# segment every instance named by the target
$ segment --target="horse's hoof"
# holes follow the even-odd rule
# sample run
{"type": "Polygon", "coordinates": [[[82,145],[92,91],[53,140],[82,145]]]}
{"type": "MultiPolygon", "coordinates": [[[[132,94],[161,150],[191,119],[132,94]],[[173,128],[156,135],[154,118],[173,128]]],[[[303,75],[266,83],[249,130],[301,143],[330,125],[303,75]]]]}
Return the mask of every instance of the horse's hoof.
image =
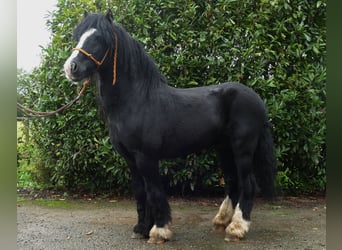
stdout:
{"type": "Polygon", "coordinates": [[[147,243],[152,244],[162,244],[168,239],[166,239],[159,237],[150,237],[148,241],[147,242],[147,243]]]}
{"type": "Polygon", "coordinates": [[[169,240],[172,236],[172,231],[170,230],[168,225],[166,225],[163,227],[157,227],[155,224],[150,231],[148,243],[157,244],[161,244],[169,240]]]}
{"type": "Polygon", "coordinates": [[[234,235],[226,234],[225,238],[223,239],[227,242],[236,242],[240,241],[240,238],[234,235]]]}
{"type": "Polygon", "coordinates": [[[147,238],[145,236],[139,233],[133,233],[131,236],[132,239],[142,239],[147,238]]]}

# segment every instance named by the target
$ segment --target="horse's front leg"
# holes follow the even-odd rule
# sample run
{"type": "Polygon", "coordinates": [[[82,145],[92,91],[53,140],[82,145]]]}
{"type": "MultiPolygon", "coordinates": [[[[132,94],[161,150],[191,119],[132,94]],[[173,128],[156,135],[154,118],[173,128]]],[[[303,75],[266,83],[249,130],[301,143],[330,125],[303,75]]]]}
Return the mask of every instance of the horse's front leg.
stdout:
{"type": "Polygon", "coordinates": [[[162,243],[168,240],[172,237],[172,233],[169,228],[169,225],[171,221],[171,214],[170,207],[167,200],[163,187],[159,173],[158,160],[152,159],[147,157],[141,154],[137,159],[137,167],[139,172],[143,178],[146,195],[146,204],[145,209],[147,209],[150,213],[151,218],[150,221],[153,221],[153,225],[150,229],[149,233],[149,237],[148,243],[162,243]]]}
{"type": "Polygon", "coordinates": [[[135,226],[134,225],[132,238],[148,238],[149,236],[149,232],[154,222],[151,217],[151,210],[148,205],[146,201],[146,197],[145,186],[144,181],[142,175],[138,172],[136,167],[135,166],[130,168],[131,169],[132,181],[132,189],[135,196],[137,209],[138,218],[138,222],[135,226]]]}

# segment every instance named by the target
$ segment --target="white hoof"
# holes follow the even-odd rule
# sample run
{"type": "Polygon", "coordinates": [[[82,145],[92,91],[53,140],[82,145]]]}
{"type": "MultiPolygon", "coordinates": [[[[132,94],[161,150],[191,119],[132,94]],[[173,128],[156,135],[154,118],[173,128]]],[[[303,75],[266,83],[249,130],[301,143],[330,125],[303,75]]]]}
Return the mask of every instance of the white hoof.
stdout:
{"type": "Polygon", "coordinates": [[[218,213],[216,215],[213,220],[214,228],[219,230],[223,228],[223,230],[226,228],[231,220],[234,213],[234,209],[233,209],[231,200],[228,195],[220,206],[218,213]]]}
{"type": "Polygon", "coordinates": [[[228,241],[236,241],[236,239],[240,239],[244,237],[244,236],[249,230],[251,222],[246,220],[242,217],[242,212],[240,208],[239,209],[239,204],[237,204],[231,223],[227,226],[226,231],[226,236],[225,240],[228,241]]]}
{"type": "Polygon", "coordinates": [[[150,231],[149,234],[150,239],[147,241],[148,243],[157,244],[161,244],[171,239],[172,235],[172,231],[170,230],[168,225],[166,225],[163,227],[157,227],[155,224],[150,231]]]}

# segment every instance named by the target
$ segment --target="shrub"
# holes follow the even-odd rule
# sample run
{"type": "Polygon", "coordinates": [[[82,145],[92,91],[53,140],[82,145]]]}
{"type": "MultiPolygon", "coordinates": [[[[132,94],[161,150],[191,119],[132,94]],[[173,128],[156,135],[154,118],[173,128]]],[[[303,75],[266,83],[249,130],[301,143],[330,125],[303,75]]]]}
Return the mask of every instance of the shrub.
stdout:
{"type": "MultiPolygon", "coordinates": [[[[175,0],[165,1],[156,0],[146,1],[130,0],[96,1],[71,1],[59,0],[57,12],[52,12],[48,24],[53,33],[51,44],[43,50],[43,64],[31,73],[31,83],[25,96],[26,103],[38,110],[54,110],[75,96],[76,90],[65,78],[61,71],[64,62],[69,55],[74,44],[71,38],[72,32],[85,10],[103,12],[110,7],[114,13],[116,22],[121,23],[132,35],[143,43],[147,51],[155,61],[172,86],[181,87],[200,86],[229,81],[238,81],[251,87],[258,92],[267,104],[275,141],[279,172],[278,182],[285,192],[325,191],[326,180],[325,173],[326,95],[325,91],[326,81],[326,1],[291,0],[236,1],[232,0],[202,1],[175,0]]],[[[52,183],[71,188],[94,190],[101,189],[109,189],[116,192],[127,192],[129,185],[129,174],[126,164],[111,148],[108,141],[107,130],[98,115],[93,86],[74,107],[63,115],[47,118],[33,120],[31,124],[33,143],[43,167],[50,170],[52,183]]],[[[198,190],[220,186],[219,166],[212,152],[161,163],[161,172],[173,187],[183,190],[198,190]]]]}

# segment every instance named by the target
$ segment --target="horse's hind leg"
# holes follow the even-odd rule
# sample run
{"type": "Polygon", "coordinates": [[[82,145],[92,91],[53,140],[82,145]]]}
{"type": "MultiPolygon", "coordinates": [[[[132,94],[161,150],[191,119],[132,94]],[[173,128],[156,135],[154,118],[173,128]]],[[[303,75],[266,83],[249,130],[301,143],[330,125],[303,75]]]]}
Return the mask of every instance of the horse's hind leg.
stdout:
{"type": "Polygon", "coordinates": [[[238,198],[237,181],[238,180],[237,175],[236,167],[234,161],[232,150],[227,146],[222,146],[217,149],[218,157],[220,161],[224,175],[226,196],[224,200],[220,206],[219,210],[213,220],[214,228],[217,230],[225,230],[228,225],[231,221],[233,216],[235,207],[237,203],[238,198]]]}
{"type": "Polygon", "coordinates": [[[146,206],[150,211],[151,218],[154,224],[149,229],[149,238],[148,243],[162,243],[172,237],[172,233],[169,228],[169,224],[171,221],[171,213],[169,205],[167,201],[166,196],[164,191],[159,173],[158,162],[157,160],[150,159],[144,156],[140,155],[137,159],[137,167],[139,171],[143,176],[144,184],[146,195],[146,206]]]}
{"type": "Polygon", "coordinates": [[[253,161],[254,153],[256,146],[257,142],[257,138],[253,138],[253,136],[249,136],[236,139],[232,144],[234,157],[234,161],[236,166],[238,185],[237,183],[237,192],[238,198],[237,203],[235,207],[234,213],[232,217],[231,222],[226,229],[226,241],[235,241],[240,239],[244,237],[249,230],[250,226],[250,216],[255,196],[256,187],[256,183],[255,178],[253,174],[253,161]]]}

